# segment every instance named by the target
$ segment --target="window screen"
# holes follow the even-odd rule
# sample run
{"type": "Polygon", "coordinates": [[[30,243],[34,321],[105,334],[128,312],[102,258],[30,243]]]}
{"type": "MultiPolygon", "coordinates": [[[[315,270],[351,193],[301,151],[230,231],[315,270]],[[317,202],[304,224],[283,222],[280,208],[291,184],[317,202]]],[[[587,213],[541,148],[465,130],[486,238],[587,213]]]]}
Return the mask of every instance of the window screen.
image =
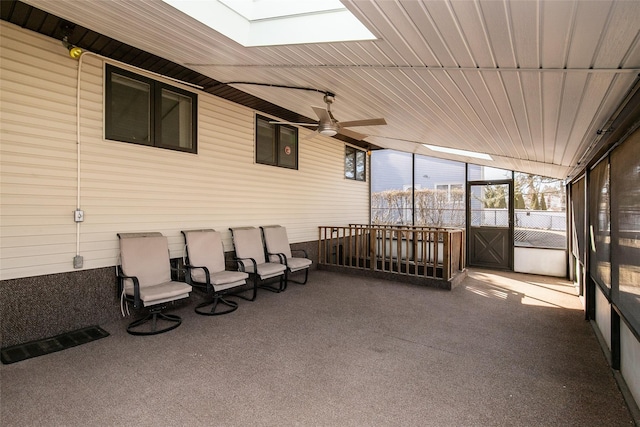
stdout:
{"type": "Polygon", "coordinates": [[[295,128],[291,128],[280,126],[279,129],[278,152],[279,166],[297,169],[297,160],[298,156],[297,151],[297,131],[295,128]]]}
{"type": "Polygon", "coordinates": [[[572,250],[574,256],[584,265],[585,259],[585,179],[583,178],[572,184],[571,189],[572,217],[572,237],[573,241],[572,250]]]}
{"type": "Polygon", "coordinates": [[[412,154],[390,150],[373,150],[371,157],[371,220],[373,224],[406,225],[413,225],[413,212],[412,189],[413,184],[412,167],[412,154]]]}
{"type": "Polygon", "coordinates": [[[271,124],[266,120],[258,118],[256,122],[256,161],[263,164],[276,165],[276,153],[274,141],[276,140],[275,125],[271,124]]]}
{"type": "Polygon", "coordinates": [[[152,145],[153,140],[152,127],[152,88],[150,82],[137,80],[130,77],[112,72],[109,76],[107,83],[107,112],[106,137],[108,139],[141,144],[152,145]]]}
{"type": "Polygon", "coordinates": [[[640,134],[636,133],[636,136],[629,139],[611,154],[611,234],[612,238],[611,247],[611,256],[614,282],[612,297],[624,316],[632,325],[636,331],[640,331],[640,140],[640,134]]]}
{"type": "Polygon", "coordinates": [[[159,145],[166,146],[172,148],[179,148],[187,150],[191,150],[193,146],[192,98],[166,89],[161,89],[161,113],[160,117],[161,133],[161,141],[159,145]]]}
{"type": "Polygon", "coordinates": [[[609,167],[608,158],[598,164],[591,172],[589,176],[589,221],[590,255],[590,275],[603,289],[607,295],[610,295],[611,281],[610,248],[611,243],[610,222],[610,200],[609,167]]]}
{"type": "Polygon", "coordinates": [[[414,194],[415,214],[415,225],[437,227],[464,227],[466,221],[465,208],[465,163],[442,159],[438,159],[416,154],[414,164],[414,172],[415,190],[414,194]]]}

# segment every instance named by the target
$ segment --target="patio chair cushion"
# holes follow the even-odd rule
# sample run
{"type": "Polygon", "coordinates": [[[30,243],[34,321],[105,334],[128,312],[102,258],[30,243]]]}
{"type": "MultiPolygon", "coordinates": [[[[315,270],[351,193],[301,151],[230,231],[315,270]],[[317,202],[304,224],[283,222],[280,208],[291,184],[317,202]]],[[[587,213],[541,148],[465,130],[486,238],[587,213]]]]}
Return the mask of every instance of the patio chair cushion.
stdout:
{"type": "MultiPolygon", "coordinates": [[[[237,271],[221,271],[223,272],[210,273],[210,282],[216,291],[221,291],[233,287],[245,284],[248,274],[237,271]]],[[[196,282],[201,283],[206,283],[206,276],[203,269],[193,269],[191,273],[191,279],[196,282]]]]}
{"type": "MultiPolygon", "coordinates": [[[[120,240],[121,266],[123,273],[127,276],[135,276],[138,280],[140,287],[140,298],[145,306],[157,304],[186,297],[191,290],[191,286],[185,283],[172,281],[171,277],[170,262],[167,239],[164,235],[135,238],[124,238],[120,240]]],[[[134,295],[133,279],[124,279],[124,290],[127,295],[134,295]]]]}
{"type": "MultiPolygon", "coordinates": [[[[265,239],[265,243],[268,253],[273,254],[284,254],[286,258],[291,258],[292,256],[287,234],[285,227],[277,226],[272,226],[268,227],[263,227],[263,231],[265,239]]],[[[278,261],[277,256],[271,261],[278,261]]]]}
{"type": "MultiPolygon", "coordinates": [[[[182,282],[169,281],[171,282],[162,283],[157,285],[142,287],[140,289],[140,298],[143,302],[144,306],[154,305],[179,299],[188,297],[191,290],[191,286],[182,282]]],[[[133,292],[133,288],[132,286],[130,293],[132,296],[133,292]]]]}
{"type": "MultiPolygon", "coordinates": [[[[220,233],[212,230],[203,230],[201,231],[185,231],[185,239],[187,243],[189,255],[189,263],[194,266],[198,266],[207,267],[210,273],[217,273],[225,270],[224,252],[220,233]]],[[[192,276],[199,276],[201,273],[203,280],[197,281],[204,281],[204,270],[195,268],[192,272],[192,276]]]]}
{"type": "Polygon", "coordinates": [[[292,258],[287,258],[287,265],[290,271],[293,272],[307,268],[312,264],[311,260],[307,258],[295,257],[290,257],[292,258]]]}
{"type": "MultiPolygon", "coordinates": [[[[256,262],[256,264],[262,264],[267,261],[265,257],[261,233],[259,229],[251,227],[252,228],[239,228],[233,229],[233,237],[236,255],[237,258],[253,258],[256,262]]],[[[245,268],[249,266],[250,262],[244,262],[245,268]]],[[[253,266],[246,270],[253,273],[253,266]]]]}
{"type": "MultiPolygon", "coordinates": [[[[286,270],[286,266],[283,264],[272,262],[266,262],[268,263],[257,264],[257,273],[263,280],[280,275],[286,270]]],[[[249,263],[245,263],[245,268],[250,267],[250,270],[253,270],[253,265],[249,263]]],[[[246,270],[252,272],[252,271],[246,270]]]]}

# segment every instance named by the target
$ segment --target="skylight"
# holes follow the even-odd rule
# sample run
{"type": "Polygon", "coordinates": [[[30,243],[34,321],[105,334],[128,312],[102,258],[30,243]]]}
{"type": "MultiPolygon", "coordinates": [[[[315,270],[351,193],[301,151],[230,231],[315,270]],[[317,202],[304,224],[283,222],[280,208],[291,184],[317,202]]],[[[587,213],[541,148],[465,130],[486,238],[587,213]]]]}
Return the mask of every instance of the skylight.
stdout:
{"type": "Polygon", "coordinates": [[[362,40],[374,40],[376,37],[338,0],[163,0],[166,3],[246,47],[332,42],[338,42],[362,40]]]}
{"type": "Polygon", "coordinates": [[[422,145],[433,151],[470,157],[493,161],[492,157],[488,154],[458,149],[443,147],[436,146],[425,144],[422,145]]]}

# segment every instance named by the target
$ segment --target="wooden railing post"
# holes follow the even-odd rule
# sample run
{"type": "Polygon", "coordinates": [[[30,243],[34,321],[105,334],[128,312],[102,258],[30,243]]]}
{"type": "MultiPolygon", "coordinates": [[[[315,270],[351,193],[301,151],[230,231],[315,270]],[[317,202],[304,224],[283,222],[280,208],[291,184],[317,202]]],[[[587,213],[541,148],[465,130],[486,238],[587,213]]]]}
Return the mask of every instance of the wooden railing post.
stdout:
{"type": "MultiPolygon", "coordinates": [[[[347,265],[346,260],[346,253],[347,249],[346,240],[346,231],[345,227],[340,227],[338,233],[342,235],[342,239],[341,248],[342,248],[341,252],[342,256],[341,263],[342,267],[347,265]]],[[[339,242],[339,246],[340,248],[340,244],[339,242]]]]}
{"type": "Polygon", "coordinates": [[[402,232],[399,228],[396,232],[396,259],[397,257],[396,266],[396,272],[400,273],[401,272],[402,240],[402,232]]]}
{"type": "Polygon", "coordinates": [[[434,231],[433,234],[434,237],[433,244],[434,251],[433,256],[433,277],[437,279],[437,269],[439,257],[439,248],[440,232],[438,231],[434,231]]]}
{"type": "Polygon", "coordinates": [[[460,257],[459,270],[461,271],[465,269],[465,256],[466,244],[465,235],[464,231],[460,231],[460,240],[461,238],[460,245],[460,257]]]}
{"type": "Polygon", "coordinates": [[[355,259],[356,267],[360,267],[361,264],[360,259],[360,234],[361,228],[356,226],[355,231],[354,241],[355,251],[355,259]]]}
{"type": "Polygon", "coordinates": [[[450,248],[451,247],[450,242],[451,234],[448,232],[444,232],[443,235],[443,280],[447,281],[450,279],[451,275],[450,248]]]}
{"type": "MultiPolygon", "coordinates": [[[[353,252],[352,248],[353,248],[352,244],[353,236],[352,232],[353,230],[353,226],[349,226],[348,231],[348,241],[346,245],[347,247],[347,251],[346,249],[347,255],[346,254],[347,259],[344,265],[352,266],[353,258],[353,252]]],[[[347,239],[347,234],[345,230],[345,239],[347,239]]]]}
{"type": "Polygon", "coordinates": [[[340,265],[340,253],[339,248],[340,244],[339,235],[339,227],[332,227],[330,231],[330,236],[331,258],[332,264],[336,265],[340,265]]]}
{"type": "MultiPolygon", "coordinates": [[[[380,270],[386,271],[386,263],[387,253],[386,249],[387,239],[387,232],[386,228],[382,227],[383,228],[377,228],[380,234],[379,237],[378,251],[378,255],[381,259],[380,270]]],[[[375,232],[378,233],[378,231],[375,232]]],[[[378,238],[375,239],[378,240],[378,238]]]]}
{"type": "Polygon", "coordinates": [[[428,236],[425,229],[424,228],[420,230],[420,261],[424,268],[424,275],[426,275],[427,263],[428,251],[427,247],[428,243],[428,236]]]}
{"type": "MultiPolygon", "coordinates": [[[[377,232],[373,227],[369,227],[369,258],[370,266],[369,266],[371,270],[375,270],[377,267],[377,240],[376,236],[377,232]]],[[[384,260],[381,261],[384,263],[384,260]]]]}
{"type": "Polygon", "coordinates": [[[324,240],[322,239],[322,235],[323,227],[319,227],[318,232],[319,239],[318,240],[318,264],[323,264],[324,262],[322,254],[322,245],[324,240]]]}

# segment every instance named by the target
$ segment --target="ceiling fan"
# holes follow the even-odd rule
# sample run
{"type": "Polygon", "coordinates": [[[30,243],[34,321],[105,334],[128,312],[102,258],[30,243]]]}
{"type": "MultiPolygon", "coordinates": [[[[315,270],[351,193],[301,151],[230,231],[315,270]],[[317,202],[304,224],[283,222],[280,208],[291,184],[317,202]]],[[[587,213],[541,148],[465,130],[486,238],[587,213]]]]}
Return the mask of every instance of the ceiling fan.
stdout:
{"type": "Polygon", "coordinates": [[[270,123],[283,124],[291,124],[295,125],[317,127],[318,133],[327,136],[333,136],[338,133],[357,140],[362,140],[368,136],[364,134],[347,129],[348,127],[386,125],[387,124],[384,118],[379,118],[340,122],[334,117],[331,111],[331,105],[335,99],[332,94],[326,93],[323,98],[326,105],[326,109],[321,107],[312,107],[319,119],[317,124],[307,123],[298,123],[275,121],[270,123]]]}

